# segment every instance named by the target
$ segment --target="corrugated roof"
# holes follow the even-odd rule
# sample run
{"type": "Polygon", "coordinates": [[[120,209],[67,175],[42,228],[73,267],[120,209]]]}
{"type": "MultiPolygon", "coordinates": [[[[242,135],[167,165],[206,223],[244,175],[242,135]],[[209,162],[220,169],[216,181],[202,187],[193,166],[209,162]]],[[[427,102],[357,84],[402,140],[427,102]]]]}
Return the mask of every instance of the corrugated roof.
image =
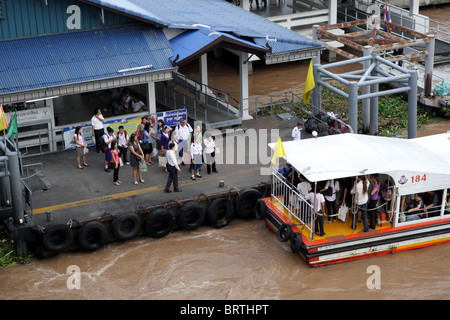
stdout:
{"type": "Polygon", "coordinates": [[[162,30],[148,25],[137,25],[133,26],[120,27],[81,32],[73,32],[60,35],[46,36],[0,42],[0,94],[34,89],[110,78],[172,68],[169,58],[173,55],[170,44],[162,30]],[[152,65],[152,68],[118,73],[119,70],[139,67],[152,65]]]}
{"type": "Polygon", "coordinates": [[[121,12],[136,18],[168,27],[168,28],[187,29],[198,29],[197,24],[205,25],[217,31],[231,33],[241,37],[254,38],[258,44],[265,39],[276,39],[277,44],[273,45],[276,50],[272,53],[278,53],[284,50],[288,51],[297,50],[298,46],[300,49],[321,47],[321,44],[313,41],[264,18],[222,0],[148,0],[144,1],[136,0],[82,0],[85,2],[105,8],[121,12]]]}
{"type": "Polygon", "coordinates": [[[177,54],[171,58],[173,64],[179,66],[187,63],[218,46],[226,47],[251,53],[262,54],[270,51],[270,48],[263,45],[258,45],[253,42],[245,40],[229,34],[213,30],[213,29],[201,26],[198,26],[199,30],[188,30],[170,40],[172,47],[172,51],[177,54]]]}

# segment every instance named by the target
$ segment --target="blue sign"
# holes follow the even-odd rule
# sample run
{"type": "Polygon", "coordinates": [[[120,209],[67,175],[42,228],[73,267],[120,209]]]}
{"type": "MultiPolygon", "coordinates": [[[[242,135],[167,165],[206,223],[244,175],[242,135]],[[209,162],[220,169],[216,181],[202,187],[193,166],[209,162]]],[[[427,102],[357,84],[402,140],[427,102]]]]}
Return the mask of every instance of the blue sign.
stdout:
{"type": "Polygon", "coordinates": [[[162,119],[167,126],[174,126],[178,124],[181,118],[187,119],[187,109],[181,109],[177,110],[174,110],[157,113],[157,120],[158,120],[162,119]]]}

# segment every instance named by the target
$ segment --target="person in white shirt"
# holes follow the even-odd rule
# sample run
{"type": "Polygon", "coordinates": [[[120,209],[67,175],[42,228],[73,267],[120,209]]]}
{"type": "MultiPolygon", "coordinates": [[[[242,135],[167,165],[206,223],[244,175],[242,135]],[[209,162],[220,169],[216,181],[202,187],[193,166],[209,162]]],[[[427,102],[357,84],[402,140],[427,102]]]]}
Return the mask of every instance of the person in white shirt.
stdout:
{"type": "Polygon", "coordinates": [[[191,159],[191,163],[190,167],[191,171],[191,179],[195,181],[195,177],[201,178],[202,177],[199,172],[200,169],[202,165],[202,145],[199,143],[198,138],[195,138],[191,145],[190,149],[191,159]],[[196,176],[194,175],[196,170],[197,171],[196,176]]]}
{"type": "Polygon", "coordinates": [[[111,127],[107,127],[107,133],[105,133],[102,137],[102,138],[108,146],[108,148],[106,152],[105,153],[105,170],[106,172],[110,172],[109,165],[109,163],[113,161],[112,159],[111,152],[111,143],[112,141],[116,141],[117,139],[112,128],[111,127]]]}
{"type": "Polygon", "coordinates": [[[120,125],[119,127],[119,131],[117,132],[117,136],[118,148],[122,157],[123,163],[129,165],[129,163],[127,159],[127,155],[129,138],[127,133],[124,129],[124,126],[120,125]]]}
{"type": "Polygon", "coordinates": [[[331,218],[334,223],[337,219],[335,218],[337,213],[336,206],[336,193],[340,190],[339,187],[339,182],[336,180],[332,179],[327,181],[324,187],[321,191],[321,192],[326,194],[325,192],[330,186],[332,191],[331,195],[325,195],[325,202],[327,210],[328,215],[327,218],[328,222],[330,222],[331,218]]]}
{"type": "MultiPolygon", "coordinates": [[[[368,179],[364,176],[360,176],[355,179],[353,189],[352,187],[351,194],[356,194],[356,202],[358,206],[358,220],[360,220],[360,211],[362,211],[363,220],[364,228],[364,232],[367,232],[369,228],[368,223],[367,207],[369,198],[369,193],[368,191],[370,183],[368,179]]],[[[354,221],[354,228],[356,225],[356,221],[354,221]]]]}
{"type": "Polygon", "coordinates": [[[98,154],[100,151],[100,140],[104,133],[105,133],[104,128],[103,122],[105,121],[104,118],[101,113],[101,109],[99,108],[95,108],[93,117],[91,119],[92,131],[92,135],[94,138],[96,146],[96,150],[98,154]]]}
{"type": "Polygon", "coordinates": [[[311,202],[311,204],[315,205],[314,212],[316,213],[315,224],[315,234],[322,236],[326,235],[325,234],[324,229],[324,222],[325,208],[325,204],[324,206],[325,201],[324,196],[320,193],[313,194],[315,193],[313,192],[309,192],[305,197],[305,199],[311,202]],[[320,226],[320,230],[319,232],[319,228],[320,226]]]}
{"type": "Polygon", "coordinates": [[[293,141],[301,140],[301,130],[303,126],[303,122],[299,121],[297,124],[297,126],[293,128],[291,136],[293,141]]]}
{"type": "MultiPolygon", "coordinates": [[[[180,118],[180,122],[176,127],[174,132],[175,134],[178,138],[178,143],[179,155],[182,159],[183,157],[184,151],[189,152],[189,146],[188,141],[190,134],[193,130],[190,125],[186,122],[186,119],[182,118],[180,118]]],[[[185,165],[184,160],[183,158],[182,165],[185,165]]]]}
{"type": "Polygon", "coordinates": [[[182,172],[178,165],[176,154],[175,145],[175,143],[171,142],[169,144],[169,148],[166,153],[167,163],[167,169],[169,173],[168,179],[165,187],[164,190],[166,193],[170,193],[170,187],[173,181],[174,188],[174,192],[179,192],[183,191],[179,189],[178,184],[178,172],[182,172]]]}
{"type": "Polygon", "coordinates": [[[216,168],[215,157],[215,153],[217,149],[215,142],[213,138],[209,133],[208,135],[203,141],[205,146],[205,150],[207,167],[207,173],[211,175],[211,169],[212,167],[212,172],[218,173],[217,169],[216,168]]]}
{"type": "Polygon", "coordinates": [[[142,111],[146,109],[146,105],[141,101],[139,100],[135,97],[133,97],[132,106],[132,111],[135,113],[142,111]]]}

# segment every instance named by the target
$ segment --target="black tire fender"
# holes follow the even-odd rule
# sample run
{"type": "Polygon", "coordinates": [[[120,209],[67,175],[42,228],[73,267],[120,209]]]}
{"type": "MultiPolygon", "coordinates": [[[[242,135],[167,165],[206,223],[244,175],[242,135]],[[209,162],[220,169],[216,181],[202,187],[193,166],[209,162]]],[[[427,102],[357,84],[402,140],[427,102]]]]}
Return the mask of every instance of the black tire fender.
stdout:
{"type": "Polygon", "coordinates": [[[256,219],[261,220],[265,219],[267,214],[267,207],[265,203],[265,202],[260,199],[259,199],[256,204],[255,209],[255,215],[256,219]]]}
{"type": "Polygon", "coordinates": [[[154,238],[159,238],[163,237],[169,233],[174,229],[175,224],[175,220],[173,216],[167,209],[160,208],[154,210],[148,214],[145,220],[145,225],[144,223],[146,234],[154,238]]]}
{"type": "Polygon", "coordinates": [[[92,221],[83,225],[80,229],[78,236],[78,242],[80,246],[87,250],[96,250],[102,247],[106,242],[108,237],[108,233],[107,229],[103,223],[96,221],[92,221]]]}
{"type": "Polygon", "coordinates": [[[256,201],[262,197],[261,193],[257,190],[253,188],[249,188],[242,191],[236,196],[235,205],[237,215],[241,218],[247,219],[253,217],[255,213],[256,201]]]}
{"type": "Polygon", "coordinates": [[[141,221],[139,217],[136,213],[128,212],[130,213],[125,213],[118,215],[113,219],[112,226],[112,230],[114,235],[120,240],[127,240],[135,237],[138,233],[141,227],[141,221]]]}
{"type": "Polygon", "coordinates": [[[290,239],[290,243],[291,251],[294,253],[299,253],[302,245],[302,234],[297,232],[293,232],[291,237],[290,239]]]}
{"type": "Polygon", "coordinates": [[[227,198],[215,198],[210,204],[207,210],[207,218],[210,224],[215,228],[220,228],[225,226],[233,219],[234,210],[232,201],[227,198]]]}
{"type": "Polygon", "coordinates": [[[280,227],[277,232],[277,239],[281,242],[285,242],[289,240],[292,235],[292,229],[290,225],[286,223],[282,223],[280,227]]]}
{"type": "Polygon", "coordinates": [[[178,211],[175,218],[177,224],[181,229],[186,230],[191,230],[195,229],[200,226],[203,222],[205,218],[205,211],[202,206],[198,202],[191,201],[184,204],[178,211]]]}
{"type": "Polygon", "coordinates": [[[73,242],[73,234],[71,228],[67,224],[57,223],[52,223],[47,226],[44,230],[42,241],[43,247],[48,250],[56,252],[60,252],[68,248],[73,242]]]}

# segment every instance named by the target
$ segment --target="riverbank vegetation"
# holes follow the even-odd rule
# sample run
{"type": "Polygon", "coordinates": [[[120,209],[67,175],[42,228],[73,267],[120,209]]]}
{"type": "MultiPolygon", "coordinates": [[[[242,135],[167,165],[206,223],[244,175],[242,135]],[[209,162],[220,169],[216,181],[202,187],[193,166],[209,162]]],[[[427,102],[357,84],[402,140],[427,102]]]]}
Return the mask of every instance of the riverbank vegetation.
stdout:
{"type": "Polygon", "coordinates": [[[12,238],[8,236],[3,226],[0,226],[0,269],[16,263],[26,264],[31,262],[32,254],[30,253],[22,257],[16,256],[15,251],[15,247],[14,242],[12,238]]]}

